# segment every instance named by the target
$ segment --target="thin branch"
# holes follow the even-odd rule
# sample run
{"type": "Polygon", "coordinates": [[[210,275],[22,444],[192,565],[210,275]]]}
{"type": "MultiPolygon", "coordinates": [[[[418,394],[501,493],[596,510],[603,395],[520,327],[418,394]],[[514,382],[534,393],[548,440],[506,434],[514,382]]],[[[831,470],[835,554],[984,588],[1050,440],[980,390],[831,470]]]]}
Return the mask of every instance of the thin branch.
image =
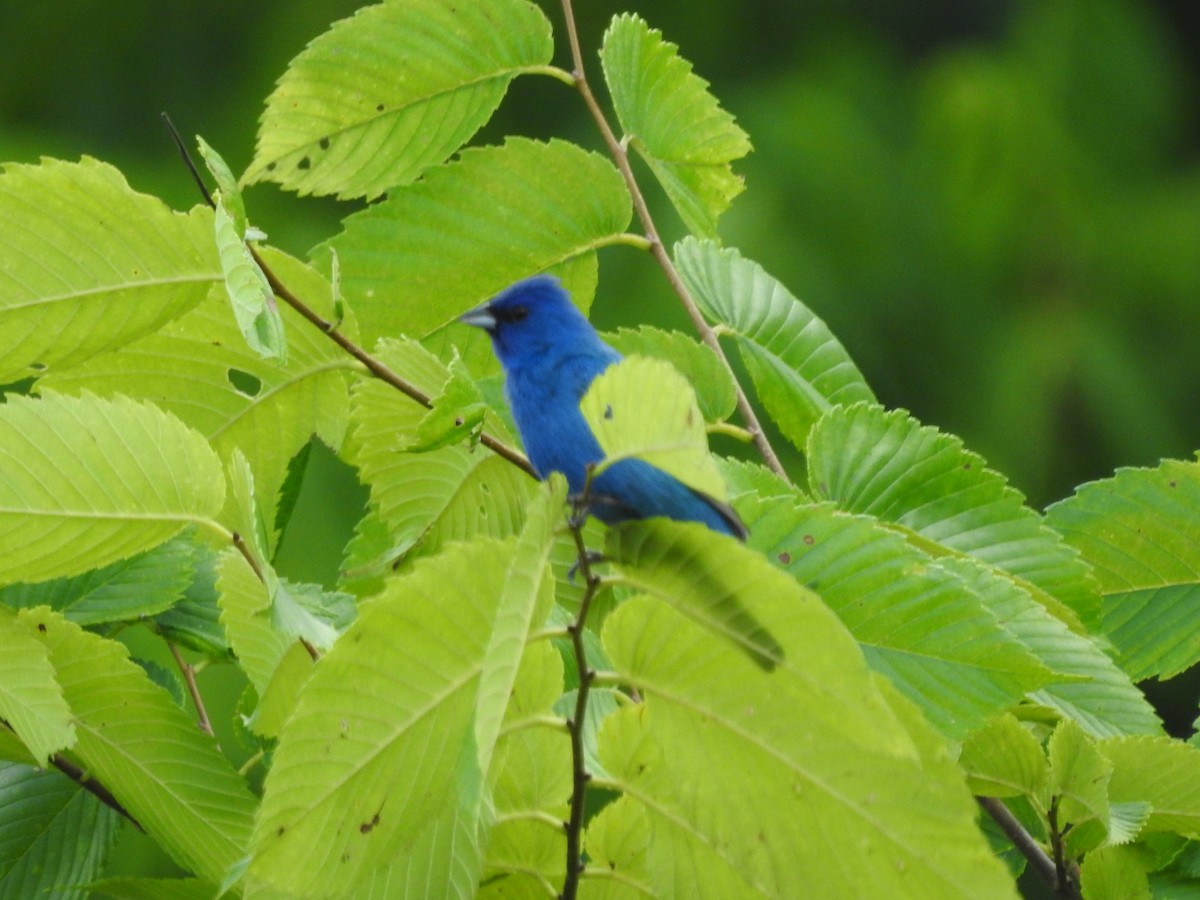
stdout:
{"type": "MultiPolygon", "coordinates": [[[[339,331],[337,323],[326,320],[295,294],[278,278],[253,244],[247,243],[250,253],[266,277],[274,295],[285,302],[355,359],[362,363],[371,374],[403,393],[426,408],[432,408],[432,398],[392,370],[339,331]]],[[[179,133],[167,115],[163,112],[162,117],[183,160],[208,205],[215,208],[214,200],[179,133]]],[[[484,432],[479,439],[483,445],[533,477],[537,477],[530,463],[520,452],[484,432]]],[[[640,236],[621,235],[622,242],[636,243],[640,236]]]]}
{"type": "Polygon", "coordinates": [[[168,114],[164,111],[160,115],[185,165],[192,177],[207,205],[215,210],[215,202],[190,154],[186,144],[168,114]]]}
{"type": "Polygon", "coordinates": [[[265,758],[265,750],[261,748],[248,758],[238,770],[238,775],[245,778],[251,770],[265,758]]]}
{"type": "Polygon", "coordinates": [[[254,554],[240,533],[235,531],[231,533],[230,541],[246,561],[259,581],[266,585],[266,576],[254,554]]]}
{"type": "Polygon", "coordinates": [[[104,785],[94,780],[82,769],[61,754],[55,754],[50,757],[50,763],[63,774],[125,818],[141,831],[146,831],[134,816],[126,809],[104,785]]]}
{"type": "Polygon", "coordinates": [[[185,681],[198,715],[199,729],[210,736],[215,736],[200,692],[197,685],[195,669],[183,657],[177,646],[174,642],[167,639],[166,643],[185,681]]]}
{"type": "MultiPolygon", "coordinates": [[[[266,276],[274,294],[286,303],[354,358],[364,365],[371,374],[388,384],[426,408],[433,408],[432,398],[360,347],[337,328],[336,324],[325,319],[305,303],[280,281],[255,248],[250,244],[251,254],[266,276]]],[[[487,433],[480,435],[480,443],[536,479],[536,474],[527,459],[520,452],[487,433]]]]}
{"type": "MultiPolygon", "coordinates": [[[[631,166],[626,145],[616,137],[587,80],[571,0],[561,0],[574,68],[574,82],[625,182],[637,214],[649,243],[650,250],[682,304],[696,331],[732,375],[733,369],[713,329],[708,324],[673,263],[661,239],[631,166]]],[[[741,385],[734,376],[737,407],[758,451],[770,469],[785,480],[790,480],[768,439],[741,385]]]]}
{"type": "Polygon", "coordinates": [[[1053,860],[999,799],[987,797],[977,797],[977,802],[993,819],[1020,853],[1024,855],[1033,868],[1053,889],[1057,895],[1065,900],[1079,900],[1080,896],[1076,886],[1065,874],[1060,878],[1059,868],[1053,860]]]}
{"type": "Polygon", "coordinates": [[[569,820],[563,824],[567,841],[566,875],[559,900],[574,900],[585,865],[582,856],[582,832],[587,787],[593,776],[587,771],[584,747],[584,733],[589,692],[596,675],[596,671],[588,666],[583,636],[590,605],[601,584],[601,579],[592,569],[592,558],[585,545],[582,532],[583,524],[586,520],[586,500],[591,475],[591,471],[580,502],[582,510],[572,516],[570,525],[577,552],[578,572],[582,575],[586,587],[576,616],[568,629],[575,657],[579,684],[573,713],[567,724],[570,732],[572,756],[573,786],[570,807],[569,820]]]}

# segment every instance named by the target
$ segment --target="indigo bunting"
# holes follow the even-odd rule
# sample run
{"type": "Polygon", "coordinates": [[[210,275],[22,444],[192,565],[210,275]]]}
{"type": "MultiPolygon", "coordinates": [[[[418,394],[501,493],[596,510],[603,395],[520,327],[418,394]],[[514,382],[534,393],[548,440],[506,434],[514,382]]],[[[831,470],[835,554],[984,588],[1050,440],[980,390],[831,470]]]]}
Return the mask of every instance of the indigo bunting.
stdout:
{"type": "MultiPolygon", "coordinates": [[[[462,315],[458,321],[486,330],[504,371],[506,397],[527,454],[540,479],[557,470],[565,476],[572,496],[584,493],[588,466],[604,459],[605,454],[580,409],[580,401],[594,379],[622,356],[602,340],[555,277],[539,274],[516,283],[486,303],[462,315]]],[[[658,516],[703,524],[713,530],[745,540],[747,531],[732,507],[687,485],[646,461],[630,458],[619,460],[595,476],[587,492],[588,511],[607,524],[658,516]]]]}

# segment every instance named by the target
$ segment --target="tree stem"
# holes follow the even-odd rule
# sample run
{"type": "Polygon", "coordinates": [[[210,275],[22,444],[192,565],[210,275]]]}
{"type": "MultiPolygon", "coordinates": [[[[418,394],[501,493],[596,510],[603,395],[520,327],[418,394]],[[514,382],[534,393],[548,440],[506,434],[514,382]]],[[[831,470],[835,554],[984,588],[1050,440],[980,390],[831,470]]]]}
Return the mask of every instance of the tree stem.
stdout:
{"type": "Polygon", "coordinates": [[[138,821],[115,797],[104,785],[94,780],[82,769],[61,754],[55,754],[50,757],[50,763],[63,774],[96,797],[103,803],[131,822],[140,832],[145,830],[138,821]]]}
{"type": "Polygon", "coordinates": [[[577,615],[567,630],[572,643],[579,681],[574,711],[567,723],[571,739],[573,782],[569,818],[563,825],[566,833],[567,845],[566,874],[559,900],[574,900],[585,865],[582,856],[582,831],[587,787],[592,778],[586,767],[584,747],[584,734],[589,693],[596,674],[588,665],[583,636],[590,605],[601,583],[591,567],[592,559],[585,546],[582,533],[583,523],[587,520],[585,515],[572,517],[570,526],[576,547],[578,571],[582,575],[586,587],[577,615]]]}
{"type": "MultiPolygon", "coordinates": [[[[977,797],[977,802],[993,819],[1017,849],[1028,861],[1034,869],[1054,890],[1057,896],[1066,900],[1079,900],[1080,895],[1075,885],[1063,870],[1061,878],[1059,867],[1013,815],[1000,799],[988,797],[977,797]]],[[[1051,819],[1051,830],[1055,830],[1055,823],[1051,819]]]]}
{"type": "Polygon", "coordinates": [[[167,645],[183,677],[198,715],[199,729],[210,736],[215,736],[196,680],[196,673],[194,667],[185,661],[176,644],[167,639],[167,645]]]}

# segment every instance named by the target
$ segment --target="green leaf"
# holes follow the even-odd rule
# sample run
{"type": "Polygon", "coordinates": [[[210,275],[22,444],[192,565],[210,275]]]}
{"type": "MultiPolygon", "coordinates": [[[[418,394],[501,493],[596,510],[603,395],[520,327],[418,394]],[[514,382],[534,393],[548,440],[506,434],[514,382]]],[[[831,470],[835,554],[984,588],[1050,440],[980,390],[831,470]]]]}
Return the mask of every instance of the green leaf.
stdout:
{"type": "Polygon", "coordinates": [[[580,409],[610,462],[624,458],[637,457],[672,475],[689,487],[722,501],[727,497],[724,483],[708,449],[705,425],[690,384],[668,361],[634,355],[614,364],[594,379],[580,402],[580,409]]]}
{"type": "MultiPolygon", "coordinates": [[[[266,521],[273,522],[275,497],[285,479],[291,458],[316,435],[333,449],[339,448],[346,429],[349,357],[287,306],[280,311],[290,339],[287,364],[261,358],[241,337],[222,289],[215,289],[209,298],[186,316],[146,338],[59,376],[51,375],[40,382],[48,389],[71,394],[90,391],[106,395],[121,394],[147,399],[175,415],[207,437],[219,455],[227,462],[240,447],[250,464],[266,521]]],[[[262,254],[279,278],[321,315],[330,315],[329,284],[311,268],[280,252],[264,249],[262,254]]],[[[353,336],[352,322],[345,329],[353,336]]]]}
{"type": "Polygon", "coordinates": [[[483,427],[487,406],[477,384],[471,377],[461,359],[456,354],[447,367],[448,378],[436,396],[432,398],[433,408],[427,412],[419,423],[410,443],[398,448],[410,452],[433,450],[471,438],[472,442],[483,427]]]}
{"type": "Polygon", "coordinates": [[[542,487],[529,509],[527,520],[508,566],[482,664],[474,721],[474,741],[479,757],[479,771],[485,773],[489,771],[502,720],[517,677],[517,672],[532,629],[544,622],[553,602],[553,593],[542,588],[552,587],[552,582],[544,578],[557,529],[565,517],[566,484],[562,477],[555,474],[548,487],[542,487]]]}
{"type": "Polygon", "coordinates": [[[445,160],[491,117],[513,77],[549,64],[553,51],[549,22],[537,7],[523,0],[482,0],[454,5],[436,0],[412,0],[368,6],[315,39],[289,66],[266,104],[254,159],[244,177],[247,182],[271,180],[297,192],[371,198],[417,177],[428,166],[445,160]]]}
{"type": "Polygon", "coordinates": [[[646,160],[690,231],[714,237],[718,218],[743,189],[742,179],[732,173],[730,163],[746,155],[752,147],[746,134],[708,91],[708,83],[693,73],[691,64],[676,54],[678,49],[636,15],[626,14],[615,17],[603,39],[600,59],[618,119],[631,144],[646,160]]]}
{"type": "Polygon", "coordinates": [[[191,583],[199,552],[193,537],[184,534],[142,554],[69,578],[56,579],[36,584],[13,584],[0,589],[0,604],[16,608],[30,608],[43,604],[60,612],[68,619],[82,625],[131,620],[164,612],[180,600],[191,583]]]}
{"type": "Polygon", "coordinates": [[[1024,795],[1038,795],[1046,782],[1048,769],[1045,752],[1030,730],[1009,714],[1002,714],[971,734],[963,743],[959,764],[968,777],[968,784],[973,794],[1000,798],[1024,795]]]}
{"type": "Polygon", "coordinates": [[[588,823],[585,833],[585,847],[596,877],[583,878],[578,895],[585,900],[628,900],[655,895],[650,883],[651,879],[647,859],[651,846],[650,826],[646,808],[626,794],[607,806],[588,823]]]}
{"type": "Polygon", "coordinates": [[[1108,785],[1113,769],[1113,764],[1100,753],[1078,724],[1069,719],[1063,719],[1050,737],[1047,747],[1050,770],[1043,805],[1048,807],[1050,798],[1057,797],[1059,801],[1060,825],[1069,823],[1078,826],[1094,819],[1107,831],[1109,826],[1110,812],[1108,785]]]}
{"type": "Polygon", "coordinates": [[[0,656],[0,717],[17,735],[39,765],[44,766],[49,756],[74,744],[75,732],[70,710],[58,683],[44,646],[12,612],[0,606],[0,644],[5,650],[0,656]]]}
{"type": "Polygon", "coordinates": [[[808,502],[808,498],[803,492],[763,465],[747,461],[717,456],[718,466],[733,498],[751,495],[761,499],[783,496],[791,497],[800,502],[808,502]]]}
{"type": "Polygon", "coordinates": [[[18,616],[42,636],[73,715],[78,739],[71,752],[99,782],[105,785],[174,861],[213,882],[219,882],[228,868],[244,854],[256,801],[236,772],[218,750],[212,738],[201,733],[190,718],[130,660],[125,646],[88,633],[48,610],[22,611],[18,616]]]}
{"type": "Polygon", "coordinates": [[[216,588],[218,555],[216,551],[203,545],[194,545],[197,558],[193,568],[193,577],[181,600],[169,610],[157,616],[153,622],[167,639],[184,645],[214,659],[229,658],[230,650],[220,623],[216,588]]]}
{"type": "Polygon", "coordinates": [[[119,816],[89,793],[56,771],[40,771],[29,766],[0,762],[0,897],[13,899],[51,897],[55,900],[85,900],[89,892],[81,884],[95,877],[102,870],[118,830],[119,816]]]}
{"type": "Polygon", "coordinates": [[[223,197],[217,195],[214,217],[215,236],[220,258],[225,288],[241,333],[250,347],[262,357],[278,359],[282,365],[287,362],[287,345],[281,316],[270,284],[261,268],[252,256],[242,233],[238,233],[235,217],[226,210],[223,197]]]}
{"type": "Polygon", "coordinates": [[[758,567],[761,557],[730,537],[713,532],[701,525],[655,518],[628,522],[609,530],[605,551],[624,584],[633,589],[654,594],[714,634],[721,635],[767,672],[783,661],[785,650],[771,633],[751,612],[749,600],[757,590],[781,590],[787,579],[779,573],[758,567]]]}
{"type": "Polygon", "coordinates": [[[95,894],[117,900],[212,900],[218,893],[215,884],[192,878],[157,878],[113,877],[91,882],[82,886],[95,894]]]}
{"type": "Polygon", "coordinates": [[[547,827],[548,821],[564,822],[569,816],[568,802],[572,789],[572,770],[569,738],[562,730],[544,725],[563,685],[563,661],[551,643],[541,641],[526,645],[511,700],[504,712],[504,727],[496,747],[489,778],[492,786],[497,820],[487,835],[486,871],[539,875],[543,886],[561,885],[566,852],[565,833],[561,828],[547,827]]]}
{"type": "Polygon", "coordinates": [[[963,553],[1011,576],[1055,614],[1072,625],[1072,612],[1087,622],[1095,621],[1097,605],[1096,586],[1085,563],[1035,512],[1023,505],[1023,497],[977,455],[965,449],[960,440],[919,423],[902,410],[886,411],[877,406],[861,404],[829,412],[814,428],[808,441],[809,483],[815,497],[832,500],[847,511],[868,514],[902,527],[920,547],[935,555],[963,553]]]}
{"type": "Polygon", "coordinates": [[[1125,734],[1161,733],[1161,723],[1154,709],[1125,673],[1106,655],[1095,639],[1072,631],[1012,579],[974,559],[944,557],[937,562],[940,567],[951,573],[980,598],[996,617],[1004,629],[1057,674],[1052,681],[1030,694],[1030,698],[1076,721],[1093,737],[1109,737],[1125,734]]]}
{"type": "Polygon", "coordinates": [[[715,243],[688,238],[676,245],[673,252],[680,275],[705,315],[736,337],[738,347],[764,407],[786,437],[802,450],[813,423],[832,406],[860,401],[873,402],[874,396],[862,375],[827,326],[755,262],[743,258],[736,250],[719,248],[715,243]]]}
{"type": "Polygon", "coordinates": [[[1025,693],[1050,681],[1051,673],[1001,626],[994,615],[970,588],[895,535],[867,518],[842,513],[827,505],[800,505],[786,497],[763,501],[744,501],[738,506],[751,532],[750,546],[776,562],[802,584],[818,592],[863,647],[868,662],[920,706],[933,725],[948,736],[960,739],[1021,699],[1025,693]]]}
{"type": "Polygon", "coordinates": [[[1149,803],[1151,812],[1145,826],[1145,831],[1169,831],[1192,837],[1200,837],[1200,749],[1185,743],[1163,737],[1127,737],[1109,739],[1098,744],[1099,752],[1112,763],[1113,769],[1109,785],[1109,798],[1112,804],[1142,802],[1149,803]]]}
{"type": "Polygon", "coordinates": [[[201,137],[196,136],[197,146],[208,170],[216,182],[220,197],[220,204],[233,220],[234,231],[239,238],[245,239],[247,225],[244,201],[237,180],[223,157],[201,137]]]}
{"type": "MultiPolygon", "coordinates": [[[[518,532],[536,484],[526,473],[488,451],[459,444],[419,453],[400,453],[398,449],[414,442],[426,415],[425,408],[377,379],[357,383],[352,393],[353,446],[351,455],[371,493],[371,502],[391,539],[390,560],[403,555],[419,544],[420,553],[432,553],[449,541],[465,539],[480,533],[500,538],[518,532]]],[[[413,341],[387,341],[378,346],[376,357],[429,394],[449,377],[445,365],[413,341]]],[[[494,418],[486,420],[490,430],[496,430],[494,418]]]]}
{"type": "MultiPolygon", "coordinates": [[[[644,702],[611,715],[601,730],[601,759],[615,784],[645,811],[646,865],[633,876],[650,880],[656,895],[707,898],[743,896],[812,897],[1013,897],[1012,885],[974,827],[975,808],[940,740],[905,702],[872,677],[853,641],[824,605],[753,552],[723,560],[727,579],[737,572],[741,595],[786,648],[786,656],[771,673],[757,669],[728,643],[657,598],[636,597],[623,603],[604,624],[604,642],[617,673],[638,691],[644,702]],[[803,727],[796,727],[796,710],[803,710],[803,727]]],[[[650,522],[637,525],[649,548],[684,533],[650,522]]]]}
{"type": "MultiPolygon", "coordinates": [[[[1088,854],[1080,867],[1080,884],[1085,900],[1151,900],[1152,895],[1146,871],[1134,850],[1122,847],[1102,847],[1088,854]]],[[[1159,896],[1157,892],[1152,896],[1159,896]]]]}
{"type": "Polygon", "coordinates": [[[681,332],[666,331],[649,326],[642,326],[636,329],[622,328],[605,338],[611,345],[625,356],[636,355],[654,357],[665,360],[685,376],[696,393],[696,398],[705,420],[709,422],[719,422],[728,418],[737,406],[734,382],[730,372],[710,348],[681,332]]]}
{"type": "Polygon", "coordinates": [[[1049,507],[1046,520],[1092,565],[1102,593],[1101,629],[1116,648],[1118,661],[1135,681],[1151,677],[1169,678],[1200,662],[1200,463],[1168,460],[1153,469],[1120,469],[1114,477],[1081,486],[1073,497],[1049,507]]]}
{"type": "Polygon", "coordinates": [[[448,806],[456,805],[478,775],[473,723],[479,679],[513,543],[480,541],[452,545],[441,555],[420,561],[408,575],[390,580],[383,593],[362,606],[358,619],[320,662],[284,727],[264,789],[262,810],[255,828],[250,876],[279,890],[323,894],[351,891],[414,842],[448,806]]]}
{"type": "Polygon", "coordinates": [[[9,727],[0,725],[0,760],[14,762],[33,767],[38,765],[25,745],[9,727]]]}
{"type": "Polygon", "coordinates": [[[343,232],[329,241],[341,261],[343,290],[359,318],[367,345],[382,337],[401,335],[422,339],[523,276],[588,254],[622,234],[631,217],[631,201],[618,172],[605,158],[558,139],[546,143],[512,137],[501,146],[466,149],[456,161],[428,170],[419,182],[390,192],[387,199],[345,219],[343,232]]]}
{"type": "Polygon", "coordinates": [[[70,576],[132,556],[164,542],[190,524],[210,520],[221,507],[225,486],[218,459],[203,437],[171,415],[151,405],[124,398],[107,400],[92,396],[76,398],[48,394],[42,398],[13,397],[0,407],[0,546],[7,548],[0,584],[70,576]]]}
{"type": "Polygon", "coordinates": [[[115,168],[86,157],[76,164],[46,159],[39,165],[7,164],[0,178],[0,226],[5,238],[0,254],[0,383],[67,367],[154,331],[198,303],[220,275],[207,208],[198,207],[187,214],[172,213],[158,198],[134,192],[115,168]]]}
{"type": "Polygon", "coordinates": [[[272,676],[281,660],[296,641],[274,627],[270,617],[271,600],[267,587],[261,582],[243,556],[236,549],[228,548],[220,557],[218,583],[221,623],[242,669],[260,696],[265,695],[272,676]]]}

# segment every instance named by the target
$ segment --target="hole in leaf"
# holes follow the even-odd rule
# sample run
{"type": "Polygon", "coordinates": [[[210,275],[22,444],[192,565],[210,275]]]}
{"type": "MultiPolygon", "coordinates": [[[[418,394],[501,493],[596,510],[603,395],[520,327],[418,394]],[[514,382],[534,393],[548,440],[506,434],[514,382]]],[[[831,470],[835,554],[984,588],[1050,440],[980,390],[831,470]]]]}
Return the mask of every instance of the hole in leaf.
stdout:
{"type": "Polygon", "coordinates": [[[227,377],[231,385],[240,393],[249,398],[256,397],[262,390],[262,380],[250,373],[234,368],[230,368],[227,373],[227,377]]]}
{"type": "Polygon", "coordinates": [[[323,150],[328,149],[330,145],[330,141],[328,137],[322,137],[319,141],[319,147],[323,150]]]}
{"type": "Polygon", "coordinates": [[[298,161],[297,165],[297,169],[302,170],[307,170],[310,168],[311,164],[309,157],[305,156],[298,161]]]}

